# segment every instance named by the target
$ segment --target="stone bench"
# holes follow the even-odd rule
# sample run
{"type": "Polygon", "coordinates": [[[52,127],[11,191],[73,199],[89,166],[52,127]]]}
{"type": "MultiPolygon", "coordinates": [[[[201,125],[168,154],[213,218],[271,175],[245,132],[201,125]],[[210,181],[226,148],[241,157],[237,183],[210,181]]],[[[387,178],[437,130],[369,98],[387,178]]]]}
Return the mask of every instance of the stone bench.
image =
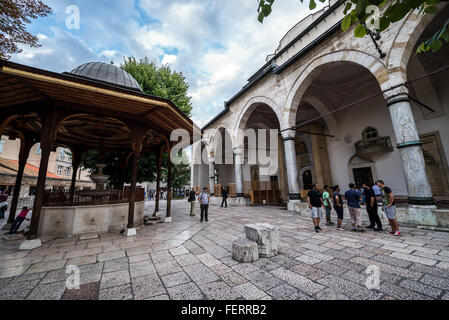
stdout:
{"type": "Polygon", "coordinates": [[[278,228],[268,224],[250,224],[245,226],[245,230],[246,238],[249,240],[255,241],[258,245],[259,252],[259,256],[265,258],[273,257],[278,254],[279,232],[278,228]]]}
{"type": "Polygon", "coordinates": [[[259,258],[259,252],[258,245],[256,242],[246,239],[237,239],[233,244],[233,259],[239,262],[245,263],[249,263],[257,261],[259,258]]]}

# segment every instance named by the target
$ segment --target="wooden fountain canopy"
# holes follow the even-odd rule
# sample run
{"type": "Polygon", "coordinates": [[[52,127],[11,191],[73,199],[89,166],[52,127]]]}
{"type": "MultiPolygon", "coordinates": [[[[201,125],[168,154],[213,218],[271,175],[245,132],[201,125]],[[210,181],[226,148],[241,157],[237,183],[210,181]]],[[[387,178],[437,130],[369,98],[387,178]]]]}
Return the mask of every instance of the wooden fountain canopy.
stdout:
{"type": "Polygon", "coordinates": [[[143,93],[136,81],[127,73],[115,65],[104,63],[89,63],[81,66],[68,73],[61,74],[14,63],[0,59],[0,133],[14,138],[18,135],[27,135],[40,142],[46,124],[52,123],[54,128],[53,148],[64,146],[72,149],[114,151],[133,150],[137,139],[142,147],[141,151],[154,151],[161,147],[165,150],[177,142],[169,143],[171,132],[176,129],[183,129],[189,132],[191,145],[194,135],[200,134],[199,128],[170,100],[143,93]]]}

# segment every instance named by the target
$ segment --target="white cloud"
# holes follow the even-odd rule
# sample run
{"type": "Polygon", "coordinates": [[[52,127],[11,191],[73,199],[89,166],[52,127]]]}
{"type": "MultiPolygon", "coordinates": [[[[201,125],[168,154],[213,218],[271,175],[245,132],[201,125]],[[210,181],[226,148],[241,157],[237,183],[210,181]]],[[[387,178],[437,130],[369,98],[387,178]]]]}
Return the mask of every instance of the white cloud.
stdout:
{"type": "Polygon", "coordinates": [[[54,71],[68,71],[85,62],[98,60],[120,64],[124,56],[134,56],[138,59],[146,57],[159,60],[162,56],[161,63],[168,64],[185,75],[190,85],[190,94],[193,99],[193,119],[200,126],[206,123],[222,110],[224,101],[228,100],[246,84],[246,80],[265,63],[266,56],[274,52],[280,40],[287,31],[309,13],[308,8],[296,0],[288,0],[276,1],[272,15],[261,25],[257,20],[257,1],[228,0],[224,1],[200,0],[110,0],[107,5],[102,1],[48,0],[48,4],[55,9],[52,18],[40,19],[33,25],[43,47],[38,48],[25,49],[23,53],[12,57],[15,61],[54,71]],[[65,7],[74,2],[80,7],[81,17],[81,29],[76,31],[65,30],[65,7]]]}
{"type": "Polygon", "coordinates": [[[108,58],[114,58],[114,56],[119,52],[116,50],[104,50],[99,54],[102,56],[104,56],[108,58]]]}
{"type": "Polygon", "coordinates": [[[177,58],[177,56],[176,55],[172,55],[166,54],[163,58],[161,63],[164,65],[169,64],[174,64],[176,62],[177,58]]]}

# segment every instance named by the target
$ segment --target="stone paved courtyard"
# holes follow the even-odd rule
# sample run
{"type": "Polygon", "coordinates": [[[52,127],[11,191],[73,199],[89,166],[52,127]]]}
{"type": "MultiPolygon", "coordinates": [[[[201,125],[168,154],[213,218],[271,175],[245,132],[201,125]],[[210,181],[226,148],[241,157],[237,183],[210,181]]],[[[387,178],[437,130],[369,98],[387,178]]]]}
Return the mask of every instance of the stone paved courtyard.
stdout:
{"type": "MultiPolygon", "coordinates": [[[[449,233],[429,231],[412,228],[402,228],[402,238],[395,238],[385,233],[368,232],[364,235],[338,231],[333,227],[323,227],[323,232],[319,234],[313,232],[310,219],[273,207],[237,208],[222,209],[217,207],[211,207],[209,223],[200,224],[198,215],[192,218],[188,216],[188,204],[186,200],[173,202],[173,223],[142,227],[134,238],[126,238],[118,234],[105,234],[93,240],[61,239],[46,241],[42,247],[29,252],[16,250],[18,243],[0,242],[0,299],[151,299],[155,300],[172,299],[298,299],[449,299],[449,233]],[[270,259],[263,259],[251,264],[239,264],[231,259],[232,241],[244,237],[244,224],[261,222],[278,226],[281,232],[280,255],[270,259]],[[66,268],[70,265],[77,265],[80,271],[81,286],[79,290],[66,290],[66,268]],[[380,289],[367,290],[365,269],[373,264],[380,268],[380,289]]],[[[147,203],[147,213],[152,212],[152,203],[147,203]]]]}

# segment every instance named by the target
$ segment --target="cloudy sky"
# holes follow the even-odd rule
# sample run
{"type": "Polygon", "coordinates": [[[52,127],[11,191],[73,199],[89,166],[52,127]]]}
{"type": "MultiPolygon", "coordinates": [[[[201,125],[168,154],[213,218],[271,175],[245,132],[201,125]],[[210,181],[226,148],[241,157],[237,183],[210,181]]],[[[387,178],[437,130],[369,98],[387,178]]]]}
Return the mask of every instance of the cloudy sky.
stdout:
{"type": "Polygon", "coordinates": [[[257,0],[60,0],[44,0],[54,11],[52,16],[35,20],[27,29],[40,37],[41,48],[24,48],[23,53],[12,56],[12,61],[57,72],[69,71],[84,63],[92,61],[102,61],[120,64],[125,56],[133,56],[138,59],[146,57],[171,66],[185,75],[190,85],[190,93],[194,105],[193,120],[200,126],[204,125],[223,109],[224,101],[228,100],[246,84],[247,79],[265,63],[265,58],[277,48],[279,41],[286,32],[310,12],[299,0],[277,0],[272,15],[261,25],[257,20],[257,0]],[[80,22],[79,29],[68,28],[66,23],[73,5],[78,7],[80,12],[80,22]]]}

